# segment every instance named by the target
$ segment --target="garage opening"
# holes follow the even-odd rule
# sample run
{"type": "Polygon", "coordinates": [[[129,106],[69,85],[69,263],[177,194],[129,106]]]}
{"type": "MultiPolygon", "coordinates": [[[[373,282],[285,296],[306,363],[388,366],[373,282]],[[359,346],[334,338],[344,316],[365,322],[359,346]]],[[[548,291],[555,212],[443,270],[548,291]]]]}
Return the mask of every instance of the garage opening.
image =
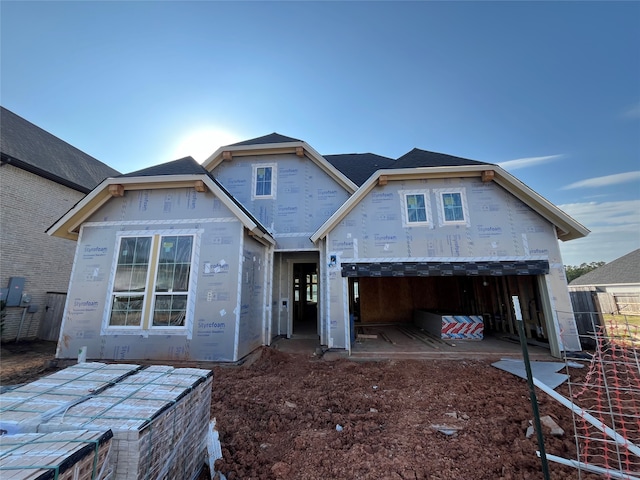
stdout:
{"type": "Polygon", "coordinates": [[[414,325],[417,312],[426,312],[446,316],[472,316],[481,317],[485,334],[495,333],[517,336],[517,325],[511,301],[512,296],[519,296],[526,334],[529,339],[548,344],[548,333],[540,289],[540,275],[548,274],[548,263],[543,261],[531,262],[514,262],[423,264],[394,263],[382,264],[342,264],[342,275],[349,278],[349,299],[356,326],[395,324],[414,325]]]}

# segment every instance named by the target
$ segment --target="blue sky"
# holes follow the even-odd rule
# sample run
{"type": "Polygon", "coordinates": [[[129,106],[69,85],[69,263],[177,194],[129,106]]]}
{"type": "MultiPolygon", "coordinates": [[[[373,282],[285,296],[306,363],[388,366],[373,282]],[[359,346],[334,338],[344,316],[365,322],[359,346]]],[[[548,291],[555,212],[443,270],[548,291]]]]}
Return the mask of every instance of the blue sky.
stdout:
{"type": "Polygon", "coordinates": [[[178,2],[16,2],[3,0],[0,4],[0,100],[3,106],[124,173],[189,155],[201,161],[222,145],[275,132],[305,140],[322,154],[369,152],[396,158],[415,147],[498,164],[593,231],[587,238],[561,244],[564,264],[611,260],[640,247],[640,2],[178,2]]]}

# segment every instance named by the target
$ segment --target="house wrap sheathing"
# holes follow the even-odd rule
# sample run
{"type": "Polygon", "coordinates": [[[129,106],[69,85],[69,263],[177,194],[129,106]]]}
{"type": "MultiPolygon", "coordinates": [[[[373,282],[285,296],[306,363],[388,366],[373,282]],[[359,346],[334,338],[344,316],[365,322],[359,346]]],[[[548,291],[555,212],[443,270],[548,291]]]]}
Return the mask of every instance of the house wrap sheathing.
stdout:
{"type": "Polygon", "coordinates": [[[412,322],[416,312],[482,317],[485,331],[514,332],[513,296],[519,299],[528,336],[547,342],[553,354],[580,349],[558,243],[587,235],[588,230],[498,166],[415,149],[396,160],[369,154],[322,156],[305,142],[275,134],[220,148],[201,166],[190,157],[118,177],[107,179],[50,228],[49,233],[78,241],[57,357],[75,357],[80,347],[86,346],[89,359],[155,359],[235,361],[278,336],[310,335],[329,348],[350,350],[355,318],[362,324],[412,322]]]}

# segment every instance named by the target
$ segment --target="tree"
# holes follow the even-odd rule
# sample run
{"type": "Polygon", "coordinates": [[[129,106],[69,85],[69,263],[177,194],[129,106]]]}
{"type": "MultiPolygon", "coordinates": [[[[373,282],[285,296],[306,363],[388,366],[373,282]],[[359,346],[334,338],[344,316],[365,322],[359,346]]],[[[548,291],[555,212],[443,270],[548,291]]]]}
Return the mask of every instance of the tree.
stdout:
{"type": "Polygon", "coordinates": [[[600,262],[583,263],[579,266],[565,265],[565,271],[568,283],[577,278],[607,263],[603,261],[599,261],[600,262]]]}

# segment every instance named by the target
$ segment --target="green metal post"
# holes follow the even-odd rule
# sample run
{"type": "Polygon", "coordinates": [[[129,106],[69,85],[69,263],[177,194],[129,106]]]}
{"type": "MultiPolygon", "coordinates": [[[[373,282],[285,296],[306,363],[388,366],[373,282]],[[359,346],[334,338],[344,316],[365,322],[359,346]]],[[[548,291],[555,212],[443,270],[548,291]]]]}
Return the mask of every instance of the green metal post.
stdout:
{"type": "Polygon", "coordinates": [[[530,395],[530,399],[532,407],[540,457],[541,459],[543,475],[544,480],[550,480],[548,461],[546,455],[538,405],[528,351],[522,316],[520,309],[519,299],[516,297],[512,297],[516,314],[516,319],[526,372],[530,395]]]}

